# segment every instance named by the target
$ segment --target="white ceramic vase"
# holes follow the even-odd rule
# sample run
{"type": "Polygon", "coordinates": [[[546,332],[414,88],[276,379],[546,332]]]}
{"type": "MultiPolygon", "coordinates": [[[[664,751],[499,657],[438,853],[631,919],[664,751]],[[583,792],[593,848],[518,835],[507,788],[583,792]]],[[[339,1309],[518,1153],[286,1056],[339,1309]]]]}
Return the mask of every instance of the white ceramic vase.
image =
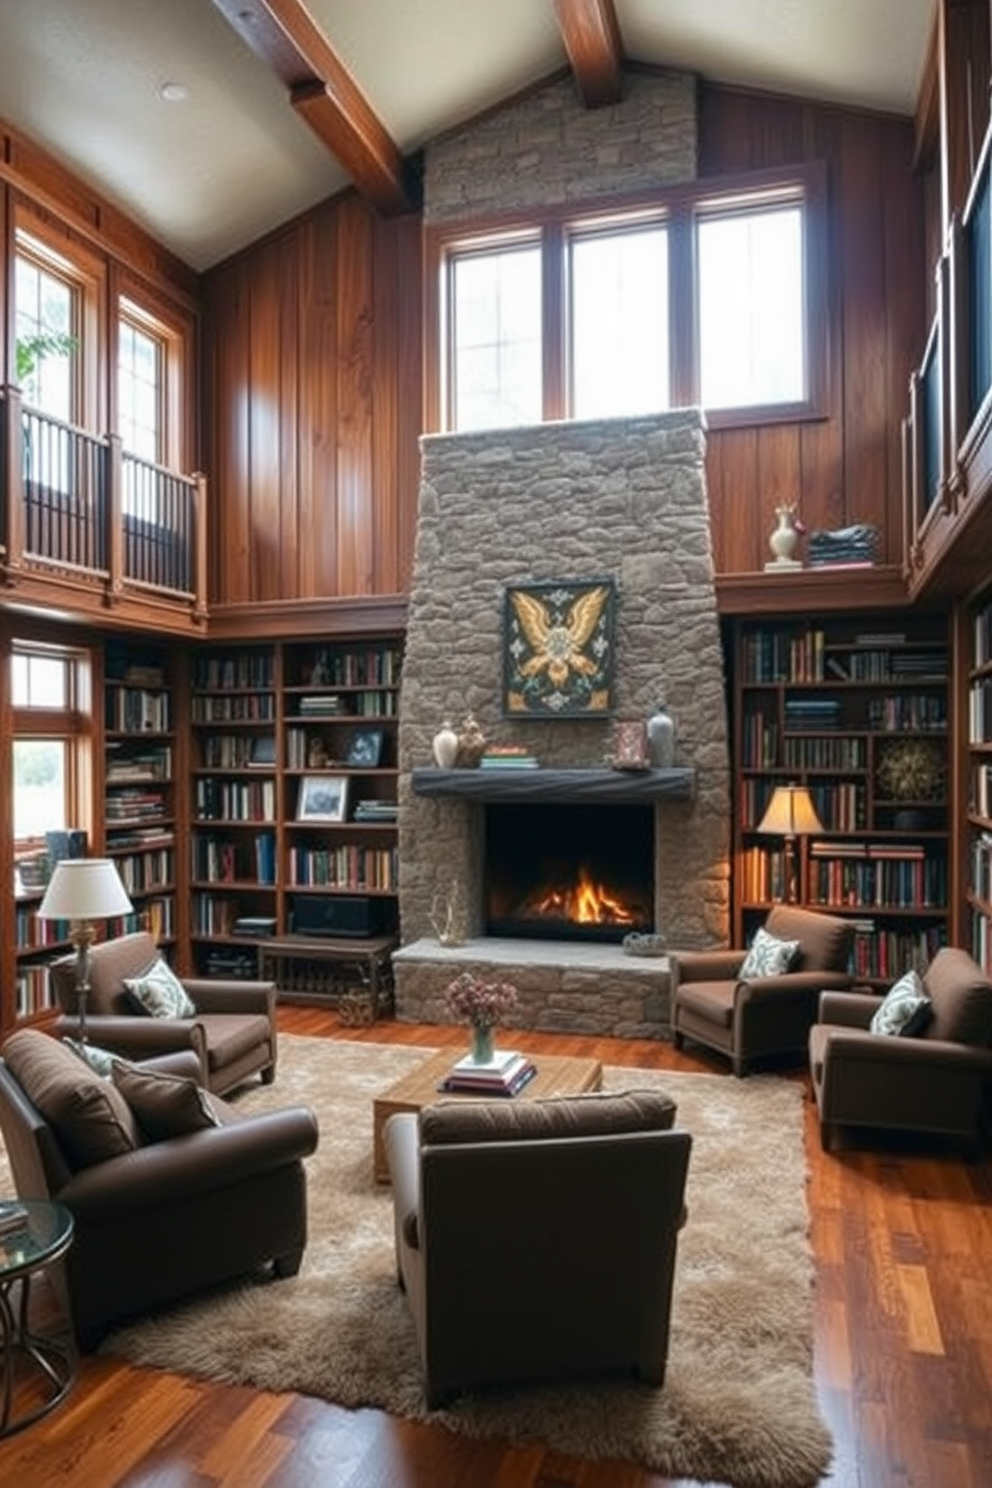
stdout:
{"type": "Polygon", "coordinates": [[[448,720],[445,720],[433,740],[432,747],[434,757],[437,767],[443,769],[452,769],[455,765],[459,749],[459,737],[448,720]]]}
{"type": "Polygon", "coordinates": [[[796,568],[803,566],[795,557],[801,535],[796,526],[796,513],[794,507],[782,505],[776,508],[777,524],[769,537],[769,545],[774,556],[774,561],[765,567],[796,568]]]}

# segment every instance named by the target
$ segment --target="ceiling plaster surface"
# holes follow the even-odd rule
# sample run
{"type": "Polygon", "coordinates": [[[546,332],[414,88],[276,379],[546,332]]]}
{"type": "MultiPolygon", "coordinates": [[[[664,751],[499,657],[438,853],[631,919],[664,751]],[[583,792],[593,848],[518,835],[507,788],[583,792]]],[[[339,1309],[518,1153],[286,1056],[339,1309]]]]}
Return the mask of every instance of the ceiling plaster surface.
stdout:
{"type": "MultiPolygon", "coordinates": [[[[0,0],[0,117],[42,146],[194,268],[204,270],[348,184],[347,175],[292,108],[285,87],[206,0],[0,0]],[[182,82],[188,91],[184,102],[166,103],[158,92],[165,82],[182,82]]],[[[695,71],[719,81],[913,114],[936,0],[615,0],[625,54],[633,60],[695,71]]],[[[307,0],[307,7],[404,154],[567,65],[552,0],[307,0]]]]}

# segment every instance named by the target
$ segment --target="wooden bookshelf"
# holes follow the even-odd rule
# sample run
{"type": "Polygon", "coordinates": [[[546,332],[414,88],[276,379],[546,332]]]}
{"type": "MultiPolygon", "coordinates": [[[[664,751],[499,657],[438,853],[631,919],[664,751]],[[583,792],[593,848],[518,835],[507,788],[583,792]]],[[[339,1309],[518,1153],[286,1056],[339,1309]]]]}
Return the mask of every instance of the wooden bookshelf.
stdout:
{"type": "Polygon", "coordinates": [[[947,620],[898,614],[832,615],[823,621],[737,622],[733,637],[735,800],[733,929],[736,944],[745,944],[786,889],[784,843],[757,830],[775,785],[797,783],[807,786],[824,831],[797,839],[799,902],[856,920],[854,971],[864,982],[889,982],[910,965],[925,964],[949,937],[949,641],[947,620]]]}
{"type": "Polygon", "coordinates": [[[179,810],[176,799],[177,745],[172,654],[168,650],[118,640],[106,643],[104,662],[103,844],[106,855],[114,860],[135,912],[107,923],[106,935],[117,936],[139,929],[149,931],[161,947],[171,946],[177,935],[177,838],[179,810]]]}
{"type": "Polygon", "coordinates": [[[316,946],[320,935],[350,934],[356,941],[395,934],[398,923],[397,802],[397,733],[401,649],[395,636],[281,641],[265,646],[230,646],[203,651],[193,659],[191,697],[191,944],[194,969],[210,974],[258,975],[262,944],[271,937],[311,931],[316,946]]]}

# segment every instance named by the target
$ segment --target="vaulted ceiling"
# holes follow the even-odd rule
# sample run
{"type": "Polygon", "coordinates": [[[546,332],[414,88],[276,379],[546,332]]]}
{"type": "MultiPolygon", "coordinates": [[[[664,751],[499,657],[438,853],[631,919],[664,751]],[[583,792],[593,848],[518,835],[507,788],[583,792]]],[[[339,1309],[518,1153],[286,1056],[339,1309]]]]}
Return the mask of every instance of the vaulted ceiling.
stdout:
{"type": "Polygon", "coordinates": [[[194,268],[204,269],[351,182],[386,212],[408,211],[417,197],[411,158],[428,140],[555,72],[570,66],[585,106],[606,106],[620,94],[624,60],[684,68],[719,81],[911,115],[916,105],[936,0],[307,0],[75,0],[0,0],[0,115],[90,182],[194,268]]]}

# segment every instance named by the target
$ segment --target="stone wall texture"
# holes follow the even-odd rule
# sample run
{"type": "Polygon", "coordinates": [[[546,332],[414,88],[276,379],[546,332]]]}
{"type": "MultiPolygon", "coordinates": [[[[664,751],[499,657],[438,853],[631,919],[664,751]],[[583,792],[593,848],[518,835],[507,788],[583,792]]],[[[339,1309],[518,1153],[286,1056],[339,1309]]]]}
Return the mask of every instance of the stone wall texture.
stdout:
{"type": "Polygon", "coordinates": [[[701,947],[726,941],[729,916],[729,755],[723,655],[716,604],[703,464],[705,435],[698,410],[681,411],[634,418],[555,423],[479,433],[425,436],[422,441],[422,481],[400,708],[399,753],[401,935],[404,944],[432,934],[431,906],[458,885],[467,907],[469,936],[482,932],[482,805],[460,798],[422,798],[412,793],[411,770],[432,764],[431,740],[443,721],[473,712],[488,740],[526,745],[548,768],[597,767],[610,754],[616,721],[646,719],[660,699],[670,706],[677,728],[676,765],[694,768],[697,784],[694,800],[656,802],[656,926],[674,947],[701,947]],[[501,717],[501,640],[506,585],[612,577],[617,588],[615,718],[539,719],[501,717]]]}
{"type": "Polygon", "coordinates": [[[594,199],[693,180],[697,172],[696,80],[694,74],[666,70],[661,74],[629,72],[624,77],[624,96],[618,104],[593,110],[584,109],[571,78],[555,81],[432,143],[425,152],[424,215],[428,225],[490,214],[594,199]]]}

